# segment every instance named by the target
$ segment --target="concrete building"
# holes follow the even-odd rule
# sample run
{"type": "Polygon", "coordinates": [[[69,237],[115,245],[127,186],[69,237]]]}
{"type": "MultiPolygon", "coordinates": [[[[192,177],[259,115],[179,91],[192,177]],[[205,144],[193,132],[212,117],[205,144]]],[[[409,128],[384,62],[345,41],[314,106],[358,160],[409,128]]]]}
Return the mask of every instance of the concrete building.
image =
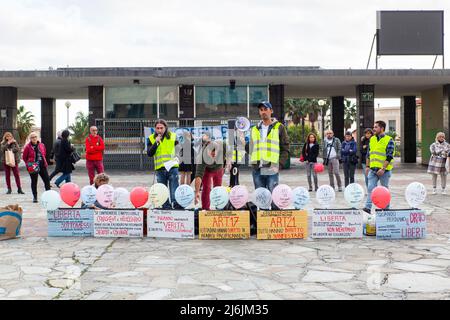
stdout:
{"type": "MultiPolygon", "coordinates": [[[[134,144],[139,147],[143,142],[139,140],[143,123],[136,120],[151,121],[159,117],[167,119],[175,126],[195,125],[198,120],[218,122],[243,115],[256,120],[258,115],[255,105],[261,100],[271,100],[276,118],[282,119],[284,114],[283,102],[286,97],[330,97],[332,102],[332,127],[338,137],[342,138],[344,131],[344,98],[356,98],[359,118],[357,126],[359,137],[364,127],[372,127],[375,117],[374,98],[401,98],[401,116],[398,124],[402,131],[402,162],[416,162],[416,97],[422,97],[422,162],[427,163],[429,156],[428,146],[432,142],[437,131],[443,131],[449,136],[450,124],[450,70],[361,70],[345,69],[333,70],[314,67],[167,67],[161,68],[62,68],[46,71],[0,71],[0,131],[14,130],[16,125],[17,100],[41,99],[42,140],[49,146],[55,137],[55,99],[89,99],[89,124],[98,124],[106,139],[111,131],[122,129],[120,136],[136,139],[122,141],[122,145],[134,144]]],[[[119,158],[120,151],[107,156],[121,163],[131,163],[140,157],[142,166],[142,150],[134,148],[135,155],[119,158]]]]}

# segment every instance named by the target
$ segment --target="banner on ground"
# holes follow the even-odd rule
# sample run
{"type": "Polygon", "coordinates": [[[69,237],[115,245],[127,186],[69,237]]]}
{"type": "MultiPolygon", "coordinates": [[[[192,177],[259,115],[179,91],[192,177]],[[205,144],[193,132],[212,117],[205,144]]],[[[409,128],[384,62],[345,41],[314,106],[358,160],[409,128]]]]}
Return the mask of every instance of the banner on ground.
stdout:
{"type": "Polygon", "coordinates": [[[312,224],[312,238],[362,238],[363,232],[363,215],[359,210],[351,209],[346,210],[334,209],[316,209],[313,211],[312,224]]]}
{"type": "Polygon", "coordinates": [[[246,239],[250,238],[250,215],[248,211],[199,211],[199,239],[246,239]]]}
{"type": "Polygon", "coordinates": [[[143,214],[142,210],[94,210],[94,237],[143,237],[143,214]]]}
{"type": "Polygon", "coordinates": [[[290,211],[257,211],[257,239],[261,240],[268,239],[304,239],[308,237],[308,215],[306,210],[292,210],[290,211]]]}
{"type": "Polygon", "coordinates": [[[426,237],[426,216],[424,210],[414,209],[408,209],[404,210],[376,210],[376,235],[377,239],[417,239],[426,237]]]}
{"type": "Polygon", "coordinates": [[[147,237],[166,238],[193,239],[195,238],[194,231],[194,211],[184,210],[149,210],[147,214],[147,237]]]}
{"type": "Polygon", "coordinates": [[[51,211],[47,211],[48,227],[48,237],[55,237],[65,236],[70,237],[78,237],[93,236],[94,232],[93,222],[94,220],[94,209],[66,209],[64,208],[51,211]]]}

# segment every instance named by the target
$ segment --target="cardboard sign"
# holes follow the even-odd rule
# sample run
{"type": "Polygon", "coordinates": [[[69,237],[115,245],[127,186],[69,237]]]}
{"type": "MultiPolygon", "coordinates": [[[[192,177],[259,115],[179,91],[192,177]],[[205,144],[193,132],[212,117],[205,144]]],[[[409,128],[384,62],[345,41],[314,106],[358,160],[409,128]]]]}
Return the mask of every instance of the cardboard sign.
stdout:
{"type": "Polygon", "coordinates": [[[48,227],[48,236],[51,237],[61,237],[60,236],[77,237],[93,236],[94,209],[71,209],[60,209],[52,211],[47,211],[48,227]]]}
{"type": "Polygon", "coordinates": [[[376,235],[377,239],[417,239],[426,237],[426,216],[424,211],[417,209],[410,209],[406,210],[377,210],[376,215],[376,235]]]}
{"type": "Polygon", "coordinates": [[[293,210],[291,211],[257,211],[257,239],[305,239],[308,235],[308,215],[306,210],[293,210]]]}
{"type": "Polygon", "coordinates": [[[201,211],[199,214],[199,239],[248,239],[250,236],[250,216],[248,211],[201,211]]]}
{"type": "Polygon", "coordinates": [[[346,210],[334,209],[328,209],[326,210],[318,209],[313,210],[312,227],[312,238],[362,238],[363,232],[363,214],[358,210],[350,209],[346,210]]]}
{"type": "Polygon", "coordinates": [[[140,210],[95,210],[94,215],[94,237],[143,237],[143,212],[140,210]]]}
{"type": "Polygon", "coordinates": [[[9,205],[5,207],[0,208],[0,240],[5,240],[15,238],[19,236],[22,223],[22,208],[17,205],[9,205]]]}
{"type": "Polygon", "coordinates": [[[193,239],[195,238],[194,231],[194,211],[172,210],[150,210],[147,215],[147,237],[168,238],[193,239]]]}

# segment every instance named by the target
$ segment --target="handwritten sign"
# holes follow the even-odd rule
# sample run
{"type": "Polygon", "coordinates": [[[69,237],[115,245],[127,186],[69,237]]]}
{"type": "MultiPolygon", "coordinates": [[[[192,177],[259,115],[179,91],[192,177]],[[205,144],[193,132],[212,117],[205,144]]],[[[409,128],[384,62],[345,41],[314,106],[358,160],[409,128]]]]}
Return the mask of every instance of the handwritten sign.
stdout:
{"type": "Polygon", "coordinates": [[[143,212],[140,210],[94,210],[94,237],[143,237],[143,212]]]}
{"type": "Polygon", "coordinates": [[[172,210],[150,210],[147,215],[147,237],[169,238],[194,239],[194,211],[172,210]]]}
{"type": "Polygon", "coordinates": [[[312,224],[312,238],[362,238],[363,228],[363,216],[360,211],[351,209],[349,210],[330,209],[326,210],[315,209],[313,213],[312,224]]]}
{"type": "Polygon", "coordinates": [[[376,215],[376,235],[377,239],[409,239],[426,238],[426,216],[424,211],[416,209],[409,209],[407,210],[377,210],[376,215]]]}
{"type": "Polygon", "coordinates": [[[64,236],[73,237],[80,237],[93,236],[93,224],[94,210],[90,209],[57,209],[59,210],[47,211],[48,227],[48,237],[55,237],[64,236]]]}
{"type": "Polygon", "coordinates": [[[248,239],[250,236],[250,216],[248,211],[201,211],[199,214],[199,239],[248,239]]]}
{"type": "Polygon", "coordinates": [[[290,211],[257,211],[257,239],[303,239],[308,237],[308,218],[307,211],[303,210],[294,210],[290,211]]]}

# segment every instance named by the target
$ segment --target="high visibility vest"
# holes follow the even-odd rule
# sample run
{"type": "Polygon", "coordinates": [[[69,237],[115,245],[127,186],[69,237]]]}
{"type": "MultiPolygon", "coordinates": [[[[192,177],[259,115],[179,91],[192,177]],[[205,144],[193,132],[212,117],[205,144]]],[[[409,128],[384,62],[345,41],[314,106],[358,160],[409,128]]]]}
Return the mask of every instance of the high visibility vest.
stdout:
{"type": "MultiPolygon", "coordinates": [[[[386,135],[378,141],[377,137],[373,136],[370,140],[369,146],[370,150],[370,168],[382,168],[387,157],[386,153],[386,149],[392,137],[386,135]]],[[[386,170],[391,170],[393,167],[394,159],[392,159],[389,164],[386,168],[386,170]]],[[[394,152],[395,154],[395,149],[394,152]]]]}
{"type": "MultiPolygon", "coordinates": [[[[160,143],[158,147],[154,156],[154,161],[155,171],[163,167],[165,162],[169,161],[175,158],[175,150],[176,134],[170,132],[170,138],[165,137],[160,143]]],[[[155,135],[153,134],[148,137],[152,145],[156,142],[155,135]]],[[[179,167],[179,165],[175,165],[172,167],[179,167]]]]}
{"type": "Polygon", "coordinates": [[[274,163],[279,163],[280,148],[279,131],[280,124],[281,123],[277,122],[272,129],[268,135],[265,141],[261,141],[261,135],[260,131],[256,125],[252,129],[251,137],[253,145],[253,149],[251,155],[251,162],[255,163],[262,160],[262,161],[274,163]]]}

